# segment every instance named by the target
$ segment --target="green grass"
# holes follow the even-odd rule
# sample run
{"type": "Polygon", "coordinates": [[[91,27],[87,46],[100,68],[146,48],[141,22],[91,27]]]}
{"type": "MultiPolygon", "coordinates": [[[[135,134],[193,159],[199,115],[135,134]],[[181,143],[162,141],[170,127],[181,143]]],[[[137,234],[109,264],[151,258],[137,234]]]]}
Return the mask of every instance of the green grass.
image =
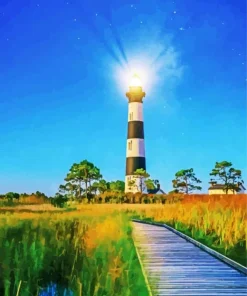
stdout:
{"type": "Polygon", "coordinates": [[[181,223],[171,224],[173,223],[168,223],[166,224],[185,234],[190,237],[207,246],[214,250],[231,259],[237,262],[246,267],[247,267],[247,264],[246,257],[247,259],[246,241],[244,241],[227,250],[225,250],[224,246],[218,243],[218,237],[214,234],[210,234],[206,235],[201,231],[198,229],[189,228],[185,225],[181,223]]]}
{"type": "Polygon", "coordinates": [[[19,287],[19,296],[36,295],[51,283],[55,283],[63,289],[68,288],[76,295],[104,296],[108,295],[131,296],[147,296],[148,293],[133,243],[131,233],[132,231],[128,217],[124,214],[115,213],[107,216],[84,216],[75,212],[67,213],[35,213],[29,218],[28,213],[19,215],[27,215],[23,217],[16,214],[0,215],[0,296],[16,295],[19,287]]]}

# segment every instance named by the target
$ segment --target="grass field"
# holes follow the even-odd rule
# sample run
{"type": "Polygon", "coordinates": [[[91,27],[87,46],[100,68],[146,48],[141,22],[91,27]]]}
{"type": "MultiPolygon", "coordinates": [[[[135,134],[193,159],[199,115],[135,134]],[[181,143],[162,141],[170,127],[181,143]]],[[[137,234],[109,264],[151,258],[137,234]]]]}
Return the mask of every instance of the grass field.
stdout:
{"type": "Polygon", "coordinates": [[[11,295],[23,296],[30,295],[47,295],[46,289],[55,289],[66,295],[95,295],[144,296],[148,294],[132,240],[130,218],[137,218],[166,223],[245,266],[246,266],[246,195],[232,196],[206,196],[189,196],[177,203],[163,204],[93,204],[73,205],[74,208],[62,209],[54,208],[50,205],[16,206],[14,210],[10,207],[0,208],[0,295],[6,296],[11,295]]]}
{"type": "Polygon", "coordinates": [[[246,244],[247,224],[247,195],[211,196],[206,195],[202,196],[186,196],[181,202],[173,204],[168,204],[158,207],[157,206],[141,208],[136,211],[136,216],[137,218],[150,220],[158,222],[163,222],[204,244],[224,255],[245,266],[247,266],[247,248],[246,244]]]}
{"type": "MultiPolygon", "coordinates": [[[[217,195],[213,196],[205,195],[191,195],[185,197],[181,202],[162,205],[160,204],[144,204],[104,205],[93,205],[97,211],[106,210],[109,212],[116,210],[124,210],[132,218],[146,219],[158,222],[163,222],[169,225],[209,247],[237,262],[247,267],[247,247],[246,243],[247,225],[247,195],[217,195]]],[[[87,209],[87,205],[78,206],[78,210],[83,211],[87,209]]]]}
{"type": "Polygon", "coordinates": [[[105,211],[96,213],[93,208],[85,211],[37,213],[16,213],[0,214],[0,295],[48,295],[45,291],[46,286],[54,289],[54,282],[61,295],[67,290],[67,295],[148,295],[131,236],[131,227],[127,215],[123,213],[112,213],[107,216],[105,211]]]}

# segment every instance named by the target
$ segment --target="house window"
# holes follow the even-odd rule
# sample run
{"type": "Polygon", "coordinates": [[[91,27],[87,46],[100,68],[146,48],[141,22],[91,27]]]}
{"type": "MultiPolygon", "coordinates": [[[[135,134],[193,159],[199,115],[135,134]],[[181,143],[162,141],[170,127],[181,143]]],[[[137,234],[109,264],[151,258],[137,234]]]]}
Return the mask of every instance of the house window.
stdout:
{"type": "Polygon", "coordinates": [[[132,150],[132,141],[129,141],[128,144],[128,149],[131,150],[132,150]]]}

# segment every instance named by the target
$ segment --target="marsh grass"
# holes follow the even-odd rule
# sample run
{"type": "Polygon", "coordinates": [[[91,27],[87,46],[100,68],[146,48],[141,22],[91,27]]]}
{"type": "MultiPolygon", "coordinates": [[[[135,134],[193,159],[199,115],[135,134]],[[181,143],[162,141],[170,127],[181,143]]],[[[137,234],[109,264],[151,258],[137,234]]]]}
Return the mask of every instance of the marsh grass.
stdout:
{"type": "Polygon", "coordinates": [[[185,196],[179,202],[164,204],[136,204],[110,205],[95,205],[89,209],[86,205],[78,205],[78,211],[91,211],[95,206],[95,211],[99,213],[107,210],[108,212],[123,211],[127,213],[129,217],[143,219],[149,221],[163,222],[222,254],[247,267],[247,248],[246,244],[247,216],[247,194],[240,195],[193,195],[185,196]]]}
{"type": "Polygon", "coordinates": [[[14,212],[12,213],[21,212],[51,212],[49,211],[55,212],[53,211],[60,212],[68,209],[64,208],[59,208],[52,206],[54,205],[48,204],[29,205],[25,205],[17,204],[13,207],[14,206],[4,206],[0,207],[0,213],[9,212],[14,212]]]}
{"type": "Polygon", "coordinates": [[[243,266],[247,266],[246,258],[247,258],[246,236],[247,222],[246,208],[247,195],[224,195],[220,196],[202,196],[201,199],[189,196],[179,203],[165,205],[158,208],[156,207],[148,207],[135,211],[135,218],[165,223],[217,251],[243,265],[243,266]]]}
{"type": "Polygon", "coordinates": [[[46,204],[44,209],[39,205],[16,207],[14,212],[6,211],[0,214],[0,295],[6,296],[13,295],[42,295],[46,288],[51,290],[55,288],[61,291],[67,291],[67,295],[118,296],[146,296],[148,293],[132,240],[130,218],[137,218],[166,223],[245,266],[246,266],[246,195],[222,196],[205,196],[186,196],[178,202],[165,204],[87,204],[73,205],[74,208],[58,209],[46,204]]]}
{"type": "Polygon", "coordinates": [[[113,213],[108,215],[104,212],[96,214],[79,212],[43,213],[28,213],[0,214],[0,295],[37,295],[53,282],[62,289],[70,289],[74,295],[148,295],[144,280],[135,251],[131,235],[132,230],[127,216],[123,213],[113,213]]]}

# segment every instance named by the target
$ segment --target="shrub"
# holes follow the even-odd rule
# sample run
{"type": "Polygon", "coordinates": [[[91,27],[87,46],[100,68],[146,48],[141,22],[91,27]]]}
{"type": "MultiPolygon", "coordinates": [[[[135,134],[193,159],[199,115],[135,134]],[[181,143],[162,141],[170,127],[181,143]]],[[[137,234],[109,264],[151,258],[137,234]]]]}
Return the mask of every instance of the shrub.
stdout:
{"type": "Polygon", "coordinates": [[[68,200],[67,196],[64,196],[60,194],[59,193],[56,197],[55,195],[55,198],[52,198],[51,201],[52,205],[57,206],[55,207],[63,208],[68,201],[69,199],[68,200]]]}

